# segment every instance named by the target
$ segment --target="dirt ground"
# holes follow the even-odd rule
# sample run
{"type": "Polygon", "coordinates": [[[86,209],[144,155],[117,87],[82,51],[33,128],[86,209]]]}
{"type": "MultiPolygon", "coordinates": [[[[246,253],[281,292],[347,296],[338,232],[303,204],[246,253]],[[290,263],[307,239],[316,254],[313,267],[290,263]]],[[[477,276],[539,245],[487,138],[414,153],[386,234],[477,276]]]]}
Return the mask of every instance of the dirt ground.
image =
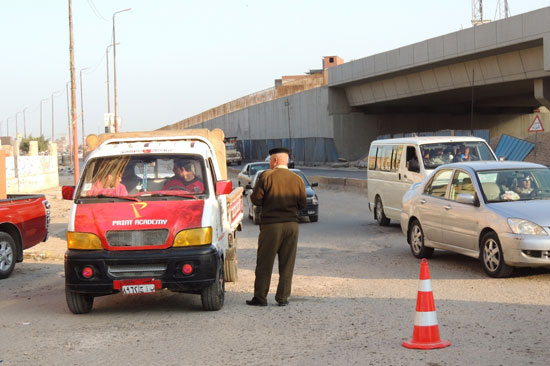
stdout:
{"type": "Polygon", "coordinates": [[[400,344],[412,336],[420,263],[411,254],[398,225],[378,227],[366,207],[365,194],[334,189],[319,189],[320,211],[319,223],[301,223],[298,254],[290,306],[276,307],[273,295],[278,278],[276,264],[269,298],[270,306],[263,308],[247,306],[244,301],[252,297],[258,228],[247,218],[238,240],[239,278],[237,282],[226,284],[226,301],[222,310],[215,312],[202,311],[199,296],[162,291],[152,295],[136,296],[115,295],[97,298],[92,313],[78,316],[70,313],[65,303],[63,260],[66,226],[71,203],[60,199],[60,188],[45,192],[52,205],[51,239],[25,252],[25,262],[18,264],[11,277],[0,282],[0,365],[147,365],[151,364],[174,365],[218,364],[235,365],[466,365],[547,365],[550,358],[548,319],[550,300],[550,270],[521,269],[508,279],[491,279],[485,276],[478,261],[450,253],[437,251],[429,263],[441,337],[453,344],[445,349],[426,351],[405,349],[400,344]]]}

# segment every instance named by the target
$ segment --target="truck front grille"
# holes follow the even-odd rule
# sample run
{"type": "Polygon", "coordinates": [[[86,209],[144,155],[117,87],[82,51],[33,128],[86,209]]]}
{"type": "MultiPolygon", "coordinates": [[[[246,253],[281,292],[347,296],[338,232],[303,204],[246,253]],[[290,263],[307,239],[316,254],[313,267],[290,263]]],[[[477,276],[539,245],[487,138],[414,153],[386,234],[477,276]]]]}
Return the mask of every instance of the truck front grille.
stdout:
{"type": "Polygon", "coordinates": [[[165,244],[169,233],[168,229],[153,229],[151,230],[132,230],[110,231],[106,232],[106,239],[110,246],[123,246],[130,247],[153,246],[160,246],[165,244]]]}
{"type": "Polygon", "coordinates": [[[108,265],[108,274],[113,278],[119,279],[132,278],[141,278],[146,277],[157,278],[162,276],[165,272],[167,268],[167,264],[143,264],[121,265],[114,265],[110,264],[112,265],[108,265]]]}

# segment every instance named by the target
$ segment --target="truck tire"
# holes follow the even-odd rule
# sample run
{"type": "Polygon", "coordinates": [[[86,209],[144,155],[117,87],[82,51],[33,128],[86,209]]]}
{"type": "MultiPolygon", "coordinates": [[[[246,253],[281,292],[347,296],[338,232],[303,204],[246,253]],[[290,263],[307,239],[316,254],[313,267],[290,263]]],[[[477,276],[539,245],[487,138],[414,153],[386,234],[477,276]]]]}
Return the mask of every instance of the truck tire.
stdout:
{"type": "Polygon", "coordinates": [[[67,289],[65,289],[66,301],[70,311],[74,314],[82,314],[89,313],[92,309],[94,300],[93,296],[75,292],[67,289]]]}
{"type": "Polygon", "coordinates": [[[13,239],[8,233],[0,232],[0,279],[3,279],[9,277],[13,270],[15,266],[17,249],[15,243],[13,239]]]}
{"type": "Polygon", "coordinates": [[[236,282],[238,278],[238,263],[237,256],[236,247],[231,247],[226,253],[226,257],[224,263],[224,274],[226,282],[236,282]]]}
{"type": "Polygon", "coordinates": [[[223,307],[225,295],[224,265],[220,263],[216,276],[215,281],[209,286],[205,288],[201,291],[201,300],[203,309],[209,311],[215,311],[219,310],[223,307]]]}

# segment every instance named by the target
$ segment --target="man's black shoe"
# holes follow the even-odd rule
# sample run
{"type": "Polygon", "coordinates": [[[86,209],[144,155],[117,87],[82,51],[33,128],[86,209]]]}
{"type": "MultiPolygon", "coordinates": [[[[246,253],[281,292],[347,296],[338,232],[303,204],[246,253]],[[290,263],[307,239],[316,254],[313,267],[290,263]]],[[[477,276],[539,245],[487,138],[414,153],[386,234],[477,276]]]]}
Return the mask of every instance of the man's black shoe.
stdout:
{"type": "Polygon", "coordinates": [[[248,305],[255,306],[267,306],[267,303],[263,303],[259,301],[256,297],[254,297],[250,300],[246,300],[246,304],[248,305]]]}
{"type": "Polygon", "coordinates": [[[278,302],[278,306],[286,306],[290,303],[288,301],[284,301],[282,302],[278,302]]]}

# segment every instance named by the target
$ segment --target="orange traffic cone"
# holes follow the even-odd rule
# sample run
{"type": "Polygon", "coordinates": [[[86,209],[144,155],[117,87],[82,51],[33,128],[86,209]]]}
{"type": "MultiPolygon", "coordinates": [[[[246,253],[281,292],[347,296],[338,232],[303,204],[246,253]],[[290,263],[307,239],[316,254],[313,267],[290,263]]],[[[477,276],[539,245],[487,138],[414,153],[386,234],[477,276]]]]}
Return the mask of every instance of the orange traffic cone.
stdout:
{"type": "Polygon", "coordinates": [[[417,298],[416,311],[414,325],[413,336],[411,340],[402,343],[403,347],[414,349],[434,349],[447,347],[451,345],[451,342],[442,340],[440,338],[438,325],[430,277],[427,259],[422,259],[420,273],[420,281],[417,298]]]}

